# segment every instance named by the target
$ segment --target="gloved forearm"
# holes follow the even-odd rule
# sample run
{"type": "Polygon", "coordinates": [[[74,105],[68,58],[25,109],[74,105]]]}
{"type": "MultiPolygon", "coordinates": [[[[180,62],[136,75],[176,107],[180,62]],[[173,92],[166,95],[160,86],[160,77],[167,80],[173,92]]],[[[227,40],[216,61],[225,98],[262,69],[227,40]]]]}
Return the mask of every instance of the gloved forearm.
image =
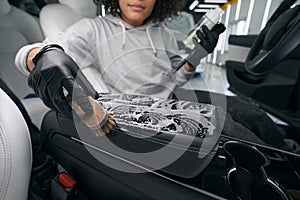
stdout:
{"type": "Polygon", "coordinates": [[[216,25],[210,30],[205,26],[202,27],[202,32],[198,29],[197,34],[198,39],[194,38],[194,41],[195,47],[193,50],[186,59],[185,59],[190,66],[195,68],[200,62],[201,59],[205,57],[209,54],[213,52],[217,44],[219,37],[220,34],[224,32],[226,28],[225,27],[222,23],[216,25]]]}
{"type": "Polygon", "coordinates": [[[195,68],[196,68],[198,64],[199,64],[201,59],[202,59],[208,55],[208,52],[200,45],[196,45],[196,46],[193,51],[189,54],[187,58],[185,59],[189,66],[195,68]]]}
{"type": "Polygon", "coordinates": [[[34,64],[34,67],[28,78],[28,84],[43,101],[48,107],[57,111],[65,115],[70,118],[72,118],[72,110],[66,99],[63,91],[64,89],[71,95],[73,100],[76,101],[85,113],[91,114],[93,110],[87,96],[97,97],[97,93],[79,69],[76,63],[64,52],[63,48],[57,45],[47,45],[38,52],[32,60],[34,64]]]}

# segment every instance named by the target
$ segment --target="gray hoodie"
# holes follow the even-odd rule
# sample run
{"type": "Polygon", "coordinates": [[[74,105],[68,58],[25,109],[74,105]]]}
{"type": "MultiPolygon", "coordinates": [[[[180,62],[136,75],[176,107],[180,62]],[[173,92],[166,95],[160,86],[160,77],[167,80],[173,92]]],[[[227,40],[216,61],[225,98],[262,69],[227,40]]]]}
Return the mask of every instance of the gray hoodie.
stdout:
{"type": "Polygon", "coordinates": [[[23,72],[28,75],[26,68],[26,57],[29,51],[35,47],[40,47],[50,43],[55,43],[60,45],[64,48],[66,53],[71,56],[83,71],[92,85],[99,85],[103,81],[110,92],[117,93],[138,94],[149,95],[158,97],[167,98],[175,87],[177,85],[182,85],[193,76],[193,72],[186,72],[182,66],[178,71],[174,69],[182,59],[178,54],[178,49],[175,37],[172,32],[158,23],[148,23],[136,28],[124,22],[121,18],[108,15],[102,18],[84,19],[73,25],[64,32],[48,38],[42,43],[38,43],[26,46],[20,49],[16,57],[16,66],[23,72]]]}

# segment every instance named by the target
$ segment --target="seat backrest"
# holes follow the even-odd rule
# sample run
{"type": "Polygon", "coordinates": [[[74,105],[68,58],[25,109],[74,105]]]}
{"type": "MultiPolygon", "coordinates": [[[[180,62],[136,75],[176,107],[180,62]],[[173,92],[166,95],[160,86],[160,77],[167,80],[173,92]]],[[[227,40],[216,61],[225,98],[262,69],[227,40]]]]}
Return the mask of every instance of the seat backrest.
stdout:
{"type": "MultiPolygon", "coordinates": [[[[59,0],[59,3],[49,4],[43,7],[40,14],[40,23],[44,33],[46,37],[53,35],[65,30],[73,24],[81,19],[86,18],[93,18],[97,16],[97,8],[96,4],[94,4],[93,0],[59,0]]],[[[104,82],[100,79],[95,77],[101,77],[101,74],[99,70],[93,67],[85,67],[83,71],[87,78],[93,85],[95,89],[99,92],[109,92],[104,82]]]]}
{"type": "Polygon", "coordinates": [[[32,161],[32,153],[30,136],[28,128],[24,119],[20,111],[13,101],[9,97],[1,88],[0,91],[0,158],[0,199],[6,200],[13,199],[19,199],[17,200],[27,199],[28,193],[28,189],[30,180],[30,176],[32,161]]]}
{"type": "Polygon", "coordinates": [[[45,36],[47,37],[53,34],[56,34],[67,29],[71,25],[83,18],[91,18],[96,17],[97,11],[97,6],[93,2],[93,0],[59,0],[59,3],[55,3],[44,6],[40,14],[40,23],[43,30],[45,36]]]}
{"type": "Polygon", "coordinates": [[[14,64],[15,55],[20,48],[25,45],[36,42],[39,42],[43,40],[43,35],[41,29],[37,20],[32,16],[22,10],[10,5],[7,0],[0,0],[0,65],[0,77],[6,84],[10,86],[14,93],[21,99],[30,93],[34,91],[30,89],[27,84],[27,80],[26,76],[22,74],[19,70],[17,70],[14,64]]]}

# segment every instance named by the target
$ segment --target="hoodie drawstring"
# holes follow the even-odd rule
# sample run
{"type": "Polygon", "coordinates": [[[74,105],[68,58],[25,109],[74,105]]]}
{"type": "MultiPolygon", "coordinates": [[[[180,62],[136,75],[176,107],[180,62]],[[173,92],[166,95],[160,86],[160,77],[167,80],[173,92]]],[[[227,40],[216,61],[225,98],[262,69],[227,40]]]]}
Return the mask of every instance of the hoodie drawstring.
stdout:
{"type": "Polygon", "coordinates": [[[123,37],[122,46],[123,51],[124,50],[126,42],[126,31],[125,26],[120,20],[119,24],[120,24],[122,28],[123,37]]]}
{"type": "MultiPolygon", "coordinates": [[[[146,29],[146,31],[147,37],[150,43],[152,49],[155,56],[156,58],[157,56],[157,52],[156,50],[149,31],[149,25],[146,29]]],[[[126,42],[126,30],[125,26],[122,22],[121,20],[119,23],[121,25],[122,29],[123,38],[122,45],[122,49],[124,50],[126,42]]]]}
{"type": "Polygon", "coordinates": [[[146,29],[147,36],[151,46],[154,54],[155,56],[156,57],[157,57],[157,53],[154,45],[149,31],[149,25],[146,29]]]}

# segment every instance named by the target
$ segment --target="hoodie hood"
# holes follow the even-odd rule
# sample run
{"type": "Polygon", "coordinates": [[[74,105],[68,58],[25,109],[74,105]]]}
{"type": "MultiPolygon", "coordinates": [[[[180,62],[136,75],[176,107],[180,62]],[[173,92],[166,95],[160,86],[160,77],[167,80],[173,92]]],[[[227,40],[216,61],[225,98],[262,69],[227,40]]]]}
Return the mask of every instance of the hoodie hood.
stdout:
{"type": "Polygon", "coordinates": [[[150,28],[159,27],[159,23],[154,23],[151,21],[149,21],[141,26],[137,27],[135,27],[129,24],[124,21],[118,16],[115,17],[111,15],[106,15],[105,18],[110,21],[114,24],[121,27],[122,29],[122,49],[125,49],[126,43],[126,37],[127,39],[126,31],[129,30],[139,29],[142,30],[146,30],[147,37],[152,49],[154,55],[157,56],[157,53],[156,48],[153,42],[153,40],[150,33],[150,28]]]}

